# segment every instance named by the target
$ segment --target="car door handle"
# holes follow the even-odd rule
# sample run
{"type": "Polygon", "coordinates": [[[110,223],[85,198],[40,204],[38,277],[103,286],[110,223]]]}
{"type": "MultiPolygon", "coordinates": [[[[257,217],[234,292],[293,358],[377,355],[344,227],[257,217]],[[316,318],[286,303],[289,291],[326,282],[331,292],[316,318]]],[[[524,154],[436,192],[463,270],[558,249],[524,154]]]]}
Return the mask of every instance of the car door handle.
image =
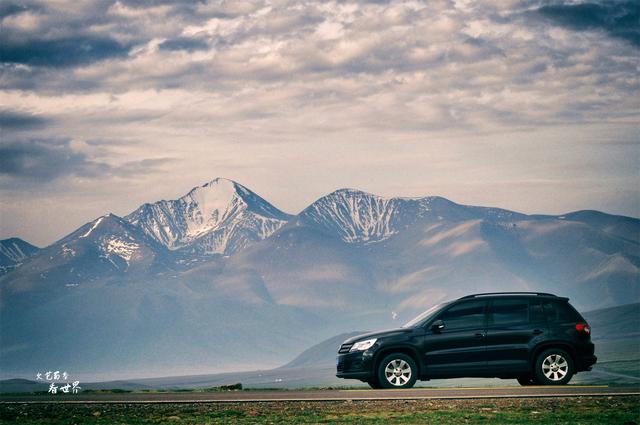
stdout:
{"type": "Polygon", "coordinates": [[[543,331],[539,329],[535,329],[534,331],[533,329],[533,334],[536,335],[542,334],[543,332],[543,331]]]}
{"type": "Polygon", "coordinates": [[[477,338],[483,338],[487,335],[484,333],[476,333],[473,335],[477,338]]]}

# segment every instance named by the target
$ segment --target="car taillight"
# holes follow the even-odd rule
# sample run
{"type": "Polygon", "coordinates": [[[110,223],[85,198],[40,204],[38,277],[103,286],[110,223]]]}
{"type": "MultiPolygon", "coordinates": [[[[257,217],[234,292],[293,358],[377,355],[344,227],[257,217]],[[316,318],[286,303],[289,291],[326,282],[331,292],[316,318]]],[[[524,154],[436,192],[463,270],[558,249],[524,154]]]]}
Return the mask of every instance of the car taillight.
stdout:
{"type": "Polygon", "coordinates": [[[575,327],[578,332],[582,332],[588,334],[590,334],[591,330],[590,331],[590,326],[587,324],[582,323],[578,323],[575,327]]]}

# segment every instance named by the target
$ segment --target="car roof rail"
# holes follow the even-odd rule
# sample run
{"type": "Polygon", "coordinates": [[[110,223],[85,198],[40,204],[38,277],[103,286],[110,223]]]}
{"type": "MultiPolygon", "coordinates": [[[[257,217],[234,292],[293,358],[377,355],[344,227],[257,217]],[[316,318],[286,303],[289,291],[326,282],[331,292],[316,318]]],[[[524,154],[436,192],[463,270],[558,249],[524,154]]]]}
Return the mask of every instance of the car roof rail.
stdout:
{"type": "Polygon", "coordinates": [[[519,291],[515,292],[499,292],[481,293],[468,295],[458,299],[468,299],[472,298],[498,295],[496,296],[507,295],[530,295],[543,296],[558,297],[555,295],[550,293],[540,292],[526,292],[519,291]]]}

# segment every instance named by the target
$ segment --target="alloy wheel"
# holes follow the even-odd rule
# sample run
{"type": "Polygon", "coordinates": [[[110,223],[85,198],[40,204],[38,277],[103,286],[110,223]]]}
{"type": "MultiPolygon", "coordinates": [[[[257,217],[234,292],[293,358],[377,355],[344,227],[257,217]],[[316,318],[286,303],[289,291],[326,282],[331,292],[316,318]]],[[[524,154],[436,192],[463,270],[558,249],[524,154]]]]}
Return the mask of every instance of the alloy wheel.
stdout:
{"type": "Polygon", "coordinates": [[[567,374],[569,370],[569,365],[566,359],[562,355],[558,354],[551,354],[544,359],[541,366],[542,367],[542,371],[546,378],[552,381],[561,381],[567,374]]]}
{"type": "Polygon", "coordinates": [[[392,385],[398,387],[405,385],[410,380],[412,375],[412,371],[410,366],[407,362],[402,359],[394,359],[387,364],[385,368],[385,376],[388,382],[392,385]]]}

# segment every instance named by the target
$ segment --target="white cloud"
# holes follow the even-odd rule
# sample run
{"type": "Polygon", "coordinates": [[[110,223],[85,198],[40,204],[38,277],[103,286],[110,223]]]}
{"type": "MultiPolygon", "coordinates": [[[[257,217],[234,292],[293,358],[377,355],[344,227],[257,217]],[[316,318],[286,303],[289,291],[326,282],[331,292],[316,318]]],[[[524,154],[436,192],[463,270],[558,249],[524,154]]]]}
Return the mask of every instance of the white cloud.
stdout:
{"type": "MultiPolygon", "coordinates": [[[[535,212],[559,212],[573,208],[601,207],[605,197],[610,211],[639,215],[639,202],[627,199],[640,178],[628,162],[639,157],[637,135],[640,105],[640,57],[630,43],[601,31],[577,31],[539,19],[520,3],[449,1],[370,3],[342,2],[211,2],[192,5],[174,2],[151,6],[123,0],[119,2],[95,2],[74,9],[71,2],[47,2],[46,6],[4,18],[4,37],[29,41],[105,37],[127,46],[128,55],[103,55],[62,69],[25,63],[5,66],[0,75],[0,108],[42,115],[51,119],[49,127],[21,131],[21,137],[53,136],[75,140],[136,140],[136,144],[112,146],[110,152],[136,160],[157,156],[181,159],[164,167],[179,177],[152,192],[163,199],[219,175],[236,178],[292,213],[317,197],[336,187],[352,186],[387,195],[445,195],[461,202],[489,204],[535,212]],[[609,181],[611,196],[604,187],[589,188],[590,181],[609,181]],[[535,202],[517,190],[519,184],[538,195],[535,202]],[[594,156],[616,142],[625,142],[608,155],[594,156]],[[195,40],[196,49],[179,49],[186,40],[195,40]],[[179,40],[172,49],[161,49],[162,42],[179,40]],[[592,168],[579,168],[585,158],[592,162],[592,168]],[[299,191],[291,191],[292,180],[300,184],[299,191]],[[540,146],[557,154],[545,156],[540,146]]],[[[112,177],[96,177],[92,182],[100,187],[94,209],[87,220],[111,205],[123,213],[145,198],[134,191],[157,180],[157,175],[151,174],[118,191],[111,191],[112,177]]],[[[3,198],[27,203],[21,190],[4,189],[3,198]]],[[[65,197],[87,193],[71,184],[65,197]]]]}

